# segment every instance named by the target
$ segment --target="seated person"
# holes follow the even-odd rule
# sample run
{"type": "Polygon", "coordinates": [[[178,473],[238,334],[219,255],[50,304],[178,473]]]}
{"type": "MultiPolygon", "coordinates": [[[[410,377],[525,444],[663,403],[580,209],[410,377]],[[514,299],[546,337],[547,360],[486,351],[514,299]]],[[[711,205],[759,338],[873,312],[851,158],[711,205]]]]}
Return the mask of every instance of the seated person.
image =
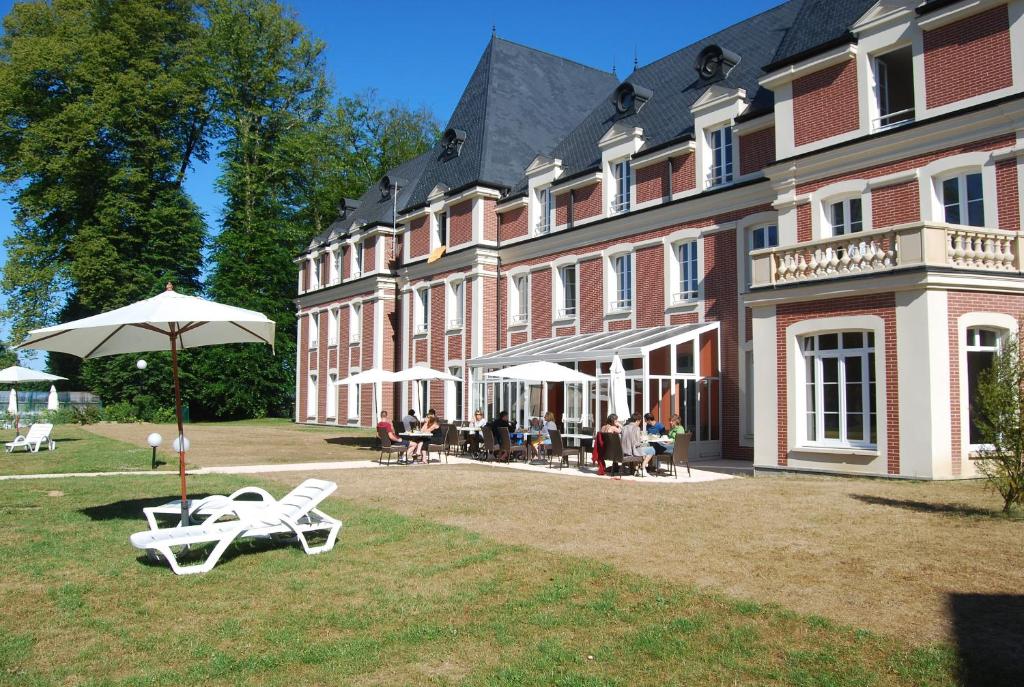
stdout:
{"type": "MultiPolygon", "coordinates": [[[[595,437],[595,441],[593,451],[593,460],[598,466],[598,474],[602,475],[606,474],[606,465],[601,453],[603,446],[603,441],[600,434],[607,433],[621,434],[621,427],[616,414],[613,413],[608,415],[604,423],[600,428],[598,433],[595,437]]],[[[618,471],[619,466],[617,462],[613,462],[612,472],[618,471]]]]}
{"type": "Polygon", "coordinates": [[[644,429],[648,434],[657,435],[663,434],[665,429],[664,425],[660,422],[656,421],[655,416],[651,413],[646,413],[643,418],[643,423],[644,429]]]}
{"type": "Polygon", "coordinates": [[[549,411],[544,415],[544,422],[540,429],[538,448],[545,450],[551,445],[550,431],[558,431],[558,429],[553,412],[549,411]]]}
{"type": "Polygon", "coordinates": [[[380,416],[380,420],[377,425],[377,430],[384,430],[392,444],[397,447],[403,447],[407,450],[404,451],[405,455],[410,456],[418,455],[422,447],[422,443],[412,443],[405,440],[400,437],[395,433],[393,425],[388,418],[388,411],[381,411],[380,416]]]}
{"type": "Polygon", "coordinates": [[[671,440],[675,440],[680,435],[686,435],[687,431],[681,422],[681,417],[675,413],[670,419],[670,426],[667,434],[671,440]]]}
{"type": "Polygon", "coordinates": [[[435,410],[431,407],[428,411],[421,428],[421,432],[429,432],[432,434],[431,439],[431,443],[439,444],[444,441],[444,432],[437,417],[435,410]]]}
{"type": "MultiPolygon", "coordinates": [[[[493,420],[490,424],[495,443],[500,446],[501,440],[500,429],[507,429],[510,435],[515,431],[515,422],[509,420],[509,415],[507,411],[501,411],[496,419],[493,420]]],[[[500,460],[509,458],[504,451],[499,451],[498,459],[500,460]]]]}
{"type": "Polygon", "coordinates": [[[648,467],[655,453],[654,448],[643,443],[643,434],[640,428],[641,418],[639,414],[634,413],[622,429],[622,447],[624,456],[642,457],[641,469],[652,473],[654,469],[648,467]]]}
{"type": "Polygon", "coordinates": [[[474,413],[473,419],[468,423],[470,427],[477,431],[467,433],[466,445],[470,452],[474,454],[479,453],[482,434],[480,430],[488,424],[481,409],[477,409],[474,413]]]}
{"type": "Polygon", "coordinates": [[[405,432],[410,432],[414,431],[418,428],[420,423],[418,418],[417,418],[415,410],[410,409],[407,414],[407,415],[402,418],[402,422],[405,432]]]}

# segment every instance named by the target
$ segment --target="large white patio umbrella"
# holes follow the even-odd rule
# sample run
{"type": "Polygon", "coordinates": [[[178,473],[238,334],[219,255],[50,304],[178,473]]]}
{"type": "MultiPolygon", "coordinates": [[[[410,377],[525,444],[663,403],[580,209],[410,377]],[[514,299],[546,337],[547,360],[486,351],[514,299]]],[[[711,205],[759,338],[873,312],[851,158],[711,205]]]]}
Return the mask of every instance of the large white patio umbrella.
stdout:
{"type": "MultiPolygon", "coordinates": [[[[460,378],[446,372],[440,371],[424,366],[412,366],[401,371],[395,373],[393,381],[404,383],[414,381],[432,380],[451,381],[461,381],[460,378]]],[[[413,393],[413,401],[412,405],[418,412],[422,414],[426,412],[427,408],[419,408],[419,394],[413,393]]]]}
{"type": "Polygon", "coordinates": [[[118,354],[169,350],[171,354],[176,416],[177,420],[182,523],[188,523],[185,450],[178,365],[178,351],[207,345],[254,342],[274,345],[275,323],[259,312],[216,303],[205,299],[176,293],[171,284],[167,284],[166,290],[158,295],[118,309],[70,322],[31,331],[26,340],[18,347],[65,353],[87,359],[118,354]]]}
{"type": "Polygon", "coordinates": [[[626,384],[625,371],[620,356],[616,353],[613,357],[609,371],[609,390],[610,412],[616,414],[623,422],[630,414],[626,384]]]}
{"type": "Polygon", "coordinates": [[[395,382],[395,373],[379,368],[370,368],[335,382],[336,385],[350,385],[373,384],[373,397],[374,413],[372,417],[376,418],[380,402],[380,383],[395,382]]]}
{"type": "Polygon", "coordinates": [[[596,381],[595,377],[552,362],[542,360],[508,367],[487,373],[483,376],[494,379],[501,379],[537,383],[542,383],[542,398],[547,400],[547,386],[549,382],[560,383],[581,383],[583,396],[582,413],[580,420],[580,425],[585,427],[588,417],[589,383],[596,381]]]}
{"type": "Polygon", "coordinates": [[[26,383],[64,380],[67,378],[16,365],[0,370],[0,383],[12,384],[12,389],[9,397],[8,412],[15,416],[16,432],[21,428],[19,424],[20,418],[18,413],[16,385],[20,383],[26,383]]]}

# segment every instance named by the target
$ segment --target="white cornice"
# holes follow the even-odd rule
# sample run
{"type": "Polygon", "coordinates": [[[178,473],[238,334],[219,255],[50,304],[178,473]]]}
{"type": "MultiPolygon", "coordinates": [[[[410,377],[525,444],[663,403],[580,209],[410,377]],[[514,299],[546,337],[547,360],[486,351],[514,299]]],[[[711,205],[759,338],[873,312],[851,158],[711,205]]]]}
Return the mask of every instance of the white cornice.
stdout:
{"type": "Polygon", "coordinates": [[[643,134],[643,129],[639,127],[634,127],[626,125],[620,122],[615,122],[598,141],[598,148],[603,150],[632,141],[642,140],[643,134]]]}
{"type": "Polygon", "coordinates": [[[776,90],[781,86],[799,77],[854,58],[857,54],[857,45],[849,44],[810,58],[765,75],[758,80],[760,85],[771,90],[776,90]]]}
{"type": "Polygon", "coordinates": [[[525,176],[530,177],[538,176],[548,173],[553,173],[555,178],[561,173],[562,167],[562,159],[552,158],[542,155],[538,155],[525,170],[525,176]]]}
{"type": "Polygon", "coordinates": [[[632,165],[635,168],[639,168],[682,154],[693,153],[696,146],[694,140],[690,139],[668,147],[650,153],[646,153],[642,150],[633,158],[632,165]]]}
{"type": "Polygon", "coordinates": [[[914,16],[916,6],[920,4],[920,0],[880,0],[851,26],[851,32],[857,35],[875,30],[896,23],[906,21],[914,16]]]}
{"type": "Polygon", "coordinates": [[[918,25],[925,30],[931,30],[950,23],[961,20],[965,17],[1001,4],[1007,4],[1005,0],[966,0],[940,9],[918,18],[918,25]]]}
{"type": "Polygon", "coordinates": [[[740,136],[745,135],[766,129],[775,125],[775,121],[774,112],[768,112],[750,120],[734,124],[733,129],[735,135],[740,136]]]}
{"type": "Polygon", "coordinates": [[[553,188],[554,192],[557,194],[570,190],[593,184],[601,181],[602,175],[599,170],[589,174],[585,174],[574,178],[563,183],[554,183],[553,188]]]}
{"type": "Polygon", "coordinates": [[[746,102],[746,91],[741,88],[731,89],[718,84],[712,84],[693,104],[690,109],[695,116],[704,113],[720,109],[728,108],[738,102],[746,102]]]}
{"type": "Polygon", "coordinates": [[[516,208],[528,206],[528,198],[525,196],[520,196],[505,201],[501,201],[496,209],[500,213],[508,211],[516,208]]]}

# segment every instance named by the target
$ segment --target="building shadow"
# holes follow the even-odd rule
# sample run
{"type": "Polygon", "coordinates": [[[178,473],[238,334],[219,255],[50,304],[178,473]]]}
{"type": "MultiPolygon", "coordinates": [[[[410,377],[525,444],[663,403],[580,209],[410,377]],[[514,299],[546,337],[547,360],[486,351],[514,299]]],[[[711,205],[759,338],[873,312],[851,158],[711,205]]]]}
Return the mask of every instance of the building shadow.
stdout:
{"type": "MultiPolygon", "coordinates": [[[[170,494],[164,497],[129,499],[80,509],[79,512],[96,521],[123,520],[131,520],[138,521],[143,518],[143,508],[158,506],[181,498],[179,494],[170,494]]],[[[187,496],[191,499],[200,499],[211,495],[202,491],[201,493],[191,493],[187,496]]]]}
{"type": "Polygon", "coordinates": [[[970,506],[964,504],[948,503],[937,503],[904,499],[895,499],[863,494],[850,494],[851,498],[870,505],[879,505],[926,513],[948,515],[964,517],[1003,518],[1002,514],[998,511],[970,506]]]}
{"type": "Polygon", "coordinates": [[[949,605],[959,659],[959,684],[969,687],[1019,687],[1024,684],[1024,595],[950,594],[949,605]]]}

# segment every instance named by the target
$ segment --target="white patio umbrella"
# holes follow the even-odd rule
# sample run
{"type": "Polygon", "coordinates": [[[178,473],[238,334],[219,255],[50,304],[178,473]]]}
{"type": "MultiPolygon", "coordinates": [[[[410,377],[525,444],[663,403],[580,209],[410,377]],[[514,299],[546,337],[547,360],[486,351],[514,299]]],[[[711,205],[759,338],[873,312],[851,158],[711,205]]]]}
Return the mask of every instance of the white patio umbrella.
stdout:
{"type": "Polygon", "coordinates": [[[627,394],[625,372],[620,356],[616,353],[613,357],[609,372],[609,398],[611,407],[610,412],[616,414],[621,420],[629,417],[630,411],[627,394]]]}
{"type": "Polygon", "coordinates": [[[335,382],[336,385],[350,385],[373,384],[374,391],[373,395],[374,413],[373,417],[376,418],[376,414],[379,410],[380,398],[380,383],[394,382],[395,373],[379,368],[370,368],[335,382]]]}
{"type": "Polygon", "coordinates": [[[9,400],[8,413],[15,415],[16,431],[20,428],[20,418],[18,413],[16,389],[17,384],[24,383],[64,380],[67,378],[16,365],[0,370],[0,383],[12,384],[9,400]]]}
{"type": "Polygon", "coordinates": [[[528,363],[512,366],[487,373],[483,376],[495,379],[505,379],[543,384],[542,396],[546,404],[547,394],[547,386],[548,382],[575,383],[581,383],[583,387],[582,391],[584,400],[580,422],[581,426],[586,426],[587,412],[588,386],[590,382],[596,381],[596,377],[577,371],[567,367],[546,361],[536,361],[528,363]]]}
{"type": "MultiPolygon", "coordinates": [[[[435,380],[448,381],[461,381],[459,378],[446,372],[440,371],[424,366],[412,366],[396,373],[393,381],[404,383],[411,381],[435,380]]],[[[413,398],[412,407],[422,415],[426,412],[427,408],[420,408],[419,397],[418,393],[413,393],[412,398],[413,398]]]]}
{"type": "Polygon", "coordinates": [[[48,396],[47,407],[48,410],[59,410],[59,402],[57,392],[55,386],[51,385],[48,396]]]}
{"type": "Polygon", "coordinates": [[[31,331],[20,347],[66,353],[87,359],[117,354],[169,350],[171,354],[176,416],[177,420],[182,523],[188,522],[185,468],[185,450],[178,365],[178,350],[216,344],[255,342],[273,345],[276,324],[261,313],[176,293],[171,284],[167,284],[166,290],[158,295],[112,311],[70,322],[31,331]]]}

